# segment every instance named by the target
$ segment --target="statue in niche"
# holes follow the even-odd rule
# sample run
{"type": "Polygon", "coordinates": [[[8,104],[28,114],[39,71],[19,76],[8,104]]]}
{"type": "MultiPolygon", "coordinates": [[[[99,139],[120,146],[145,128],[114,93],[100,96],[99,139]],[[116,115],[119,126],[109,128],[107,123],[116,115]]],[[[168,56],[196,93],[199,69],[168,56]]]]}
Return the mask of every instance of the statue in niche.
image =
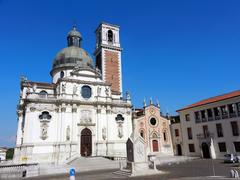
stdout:
{"type": "Polygon", "coordinates": [[[62,86],[62,93],[65,93],[66,91],[66,84],[63,83],[62,86]]]}
{"type": "Polygon", "coordinates": [[[102,136],[103,140],[106,140],[106,127],[103,127],[102,130],[102,136]]]}
{"type": "Polygon", "coordinates": [[[76,95],[77,91],[77,87],[75,83],[73,87],[73,94],[76,95]]]}
{"type": "Polygon", "coordinates": [[[98,86],[97,91],[97,95],[100,96],[101,94],[101,88],[102,87],[98,86]]]}
{"type": "Polygon", "coordinates": [[[48,124],[46,123],[42,123],[41,126],[41,139],[43,140],[47,139],[48,135],[48,131],[47,133],[48,129],[48,124]]]}
{"type": "Polygon", "coordinates": [[[123,137],[123,128],[122,123],[119,123],[118,126],[118,137],[121,138],[123,137]]]}
{"type": "Polygon", "coordinates": [[[66,130],[66,140],[69,141],[70,139],[70,127],[68,126],[66,130]]]}
{"type": "Polygon", "coordinates": [[[105,92],[107,96],[110,96],[110,91],[109,87],[106,87],[105,92]]]}

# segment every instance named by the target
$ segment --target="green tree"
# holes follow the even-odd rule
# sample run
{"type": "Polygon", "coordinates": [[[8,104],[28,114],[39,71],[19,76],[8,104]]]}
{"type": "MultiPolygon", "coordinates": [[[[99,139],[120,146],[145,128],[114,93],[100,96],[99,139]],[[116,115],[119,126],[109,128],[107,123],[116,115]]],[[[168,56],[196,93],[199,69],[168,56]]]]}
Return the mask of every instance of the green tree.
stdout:
{"type": "Polygon", "coordinates": [[[6,159],[8,160],[13,158],[14,152],[14,148],[9,148],[6,153],[6,159]]]}

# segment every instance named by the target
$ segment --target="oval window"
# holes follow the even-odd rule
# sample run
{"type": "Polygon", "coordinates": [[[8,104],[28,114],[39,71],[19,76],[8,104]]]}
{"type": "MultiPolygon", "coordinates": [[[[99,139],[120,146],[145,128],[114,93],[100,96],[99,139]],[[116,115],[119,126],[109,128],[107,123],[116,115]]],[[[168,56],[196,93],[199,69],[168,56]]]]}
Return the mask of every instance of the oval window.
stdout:
{"type": "Polygon", "coordinates": [[[64,72],[62,70],[60,73],[60,78],[63,78],[64,76],[64,72]]]}
{"type": "Polygon", "coordinates": [[[150,120],[150,124],[154,126],[157,124],[157,120],[155,118],[151,118],[150,120]]]}
{"type": "Polygon", "coordinates": [[[83,86],[81,90],[81,94],[83,98],[87,98],[87,99],[91,97],[92,94],[91,89],[89,86],[83,86]]]}

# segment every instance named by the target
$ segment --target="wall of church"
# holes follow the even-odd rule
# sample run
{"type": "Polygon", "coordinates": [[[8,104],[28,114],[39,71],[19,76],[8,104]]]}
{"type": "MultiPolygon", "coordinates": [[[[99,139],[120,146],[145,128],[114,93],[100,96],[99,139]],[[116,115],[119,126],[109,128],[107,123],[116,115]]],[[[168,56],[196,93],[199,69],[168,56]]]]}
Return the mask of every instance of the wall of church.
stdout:
{"type": "Polygon", "coordinates": [[[172,143],[169,120],[166,119],[160,116],[159,108],[155,107],[154,105],[150,105],[150,106],[144,108],[143,111],[143,115],[139,117],[138,117],[134,120],[135,124],[135,128],[136,133],[143,137],[146,142],[147,150],[148,148],[148,153],[152,154],[156,154],[158,153],[162,154],[171,155],[173,154],[173,150],[172,143]]]}
{"type": "Polygon", "coordinates": [[[125,144],[132,131],[131,107],[128,103],[126,107],[118,107],[117,104],[124,104],[125,102],[119,99],[112,99],[110,92],[107,86],[93,85],[89,85],[92,90],[92,96],[88,99],[84,99],[81,95],[81,87],[85,84],[80,84],[69,82],[60,82],[57,92],[61,95],[55,96],[55,100],[50,95],[54,91],[52,90],[45,90],[50,94],[46,97],[40,97],[39,93],[43,89],[37,89],[34,93],[33,91],[25,97],[36,101],[36,102],[26,104],[25,108],[24,129],[22,145],[19,141],[15,150],[15,161],[28,162],[53,162],[61,163],[73,157],[80,156],[81,150],[81,133],[84,128],[89,128],[92,133],[92,156],[100,155],[101,156],[121,157],[126,156],[125,144]],[[115,121],[118,114],[121,114],[124,120],[120,122],[115,121]],[[49,114],[44,118],[41,117],[45,111],[49,114]],[[73,90],[75,85],[77,86],[77,90],[73,90]],[[41,101],[46,101],[49,103],[41,103],[41,101]],[[107,102],[110,104],[108,105],[102,105],[107,102]],[[54,102],[59,99],[58,103],[54,102]],[[71,102],[72,100],[76,103],[71,102]]]}

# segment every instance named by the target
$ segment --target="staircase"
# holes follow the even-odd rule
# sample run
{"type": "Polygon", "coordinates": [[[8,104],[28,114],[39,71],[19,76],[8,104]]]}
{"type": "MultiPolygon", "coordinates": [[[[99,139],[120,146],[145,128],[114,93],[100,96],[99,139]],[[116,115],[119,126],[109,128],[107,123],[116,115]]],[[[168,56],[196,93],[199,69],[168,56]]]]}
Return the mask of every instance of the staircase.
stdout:
{"type": "Polygon", "coordinates": [[[130,172],[132,171],[125,169],[121,169],[123,170],[119,170],[115,172],[113,172],[113,174],[118,175],[130,177],[132,173],[130,172]]]}
{"type": "Polygon", "coordinates": [[[90,171],[98,170],[113,169],[118,169],[119,167],[119,162],[117,161],[107,159],[103,157],[82,157],[78,158],[67,164],[70,165],[68,166],[74,167],[77,172],[90,171]]]}

